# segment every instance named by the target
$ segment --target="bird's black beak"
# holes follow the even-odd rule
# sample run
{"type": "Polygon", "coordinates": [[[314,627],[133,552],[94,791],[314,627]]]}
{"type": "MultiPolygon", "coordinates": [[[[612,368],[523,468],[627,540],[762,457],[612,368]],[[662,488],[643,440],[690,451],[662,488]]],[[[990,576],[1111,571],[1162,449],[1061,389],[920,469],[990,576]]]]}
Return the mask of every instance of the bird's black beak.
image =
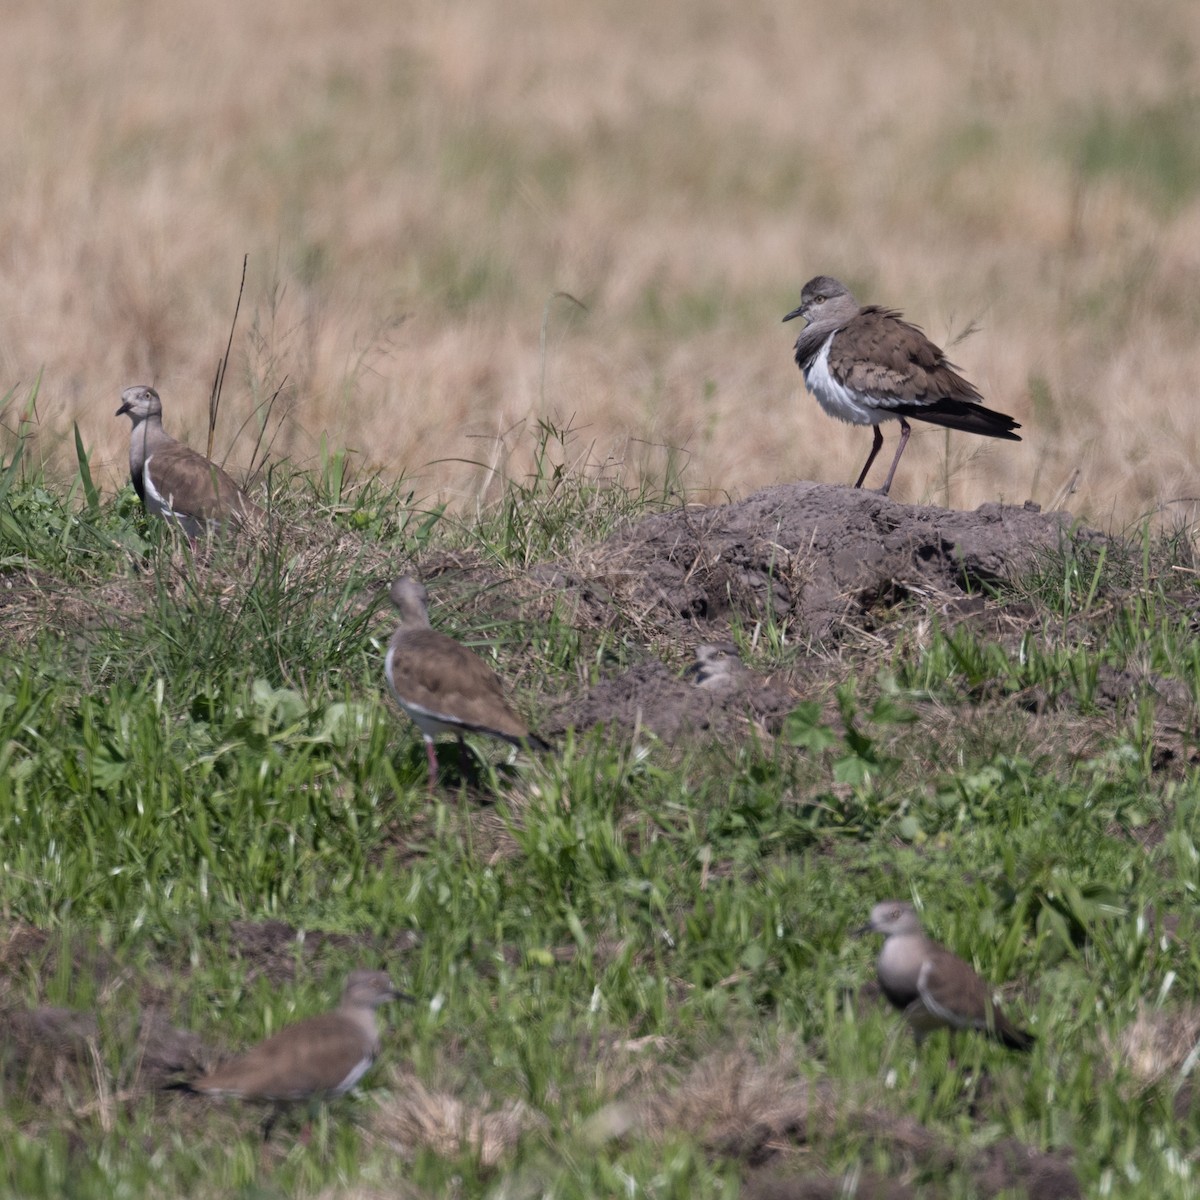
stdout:
{"type": "Polygon", "coordinates": [[[804,310],[804,306],[802,305],[787,314],[781,319],[785,323],[795,318],[803,315],[804,310]]]}
{"type": "Polygon", "coordinates": [[[118,416],[128,414],[131,410],[129,403],[125,401],[114,415],[118,416]]]}
{"type": "Polygon", "coordinates": [[[851,932],[851,936],[858,937],[874,932],[873,925],[869,922],[850,931],[851,932]]]}

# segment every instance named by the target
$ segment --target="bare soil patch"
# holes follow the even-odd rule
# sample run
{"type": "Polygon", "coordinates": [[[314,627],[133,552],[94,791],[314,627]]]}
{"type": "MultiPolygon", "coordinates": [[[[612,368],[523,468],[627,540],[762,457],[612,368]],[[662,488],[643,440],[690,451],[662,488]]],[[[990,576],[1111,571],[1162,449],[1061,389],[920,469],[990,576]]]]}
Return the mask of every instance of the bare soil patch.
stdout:
{"type": "Polygon", "coordinates": [[[799,697],[792,681],[764,679],[747,671],[736,687],[717,693],[700,688],[658,659],[648,659],[609,679],[602,680],[581,694],[558,705],[545,726],[548,734],[555,737],[570,728],[583,729],[602,724],[615,724],[631,730],[647,729],[665,741],[674,742],[688,734],[752,732],[774,736],[799,697]]]}
{"type": "Polygon", "coordinates": [[[820,644],[874,624],[872,613],[908,599],[954,603],[1014,580],[1033,566],[1038,556],[1076,539],[1096,540],[1102,535],[1073,529],[1069,513],[1044,514],[1033,504],[1017,507],[988,503],[972,512],[903,504],[869,491],[809,482],[767,488],[738,503],[655,515],[585,554],[568,571],[554,566],[536,569],[533,575],[580,593],[580,603],[604,624],[603,608],[610,606],[623,617],[631,610],[639,614],[639,625],[668,636],[686,637],[702,630],[710,635],[737,620],[786,622],[799,635],[820,644]]]}
{"type": "Polygon", "coordinates": [[[699,1138],[715,1153],[745,1163],[748,1194],[763,1200],[804,1199],[851,1194],[893,1199],[917,1194],[910,1180],[924,1178],[920,1195],[943,1195],[936,1181],[954,1170],[966,1170],[979,1196],[1021,1194],[1046,1200],[1068,1200],[1082,1194],[1068,1151],[1043,1151],[1010,1138],[980,1150],[959,1146],[914,1119],[892,1112],[882,1104],[839,1088],[835,1080],[809,1080],[784,1056],[766,1064],[739,1050],[715,1054],[692,1065],[682,1077],[665,1087],[659,1082],[625,1106],[625,1122],[662,1138],[680,1130],[699,1138]],[[845,1178],[822,1168],[820,1147],[839,1129],[858,1131],[876,1147],[886,1147],[896,1162],[905,1166],[900,1180],[885,1180],[866,1172],[857,1188],[847,1190],[845,1178]]]}
{"type": "Polygon", "coordinates": [[[1102,535],[1074,528],[1070,515],[987,503],[971,513],[903,504],[869,491],[809,483],[770,487],[738,503],[658,514],[565,563],[544,564],[530,572],[530,582],[569,602],[580,627],[637,629],[649,651],[646,659],[560,703],[546,724],[549,733],[605,723],[648,728],[668,741],[683,734],[755,726],[774,734],[810,678],[827,672],[830,657],[878,641],[899,610],[936,611],[944,622],[986,623],[1000,635],[1009,624],[1024,628],[1037,616],[1029,605],[1015,601],[1012,612],[994,598],[995,589],[1017,581],[1042,556],[1074,541],[1097,542],[1102,535]],[[803,652],[788,670],[767,678],[742,669],[724,687],[703,686],[703,671],[687,678],[666,664],[686,660],[698,647],[728,639],[736,629],[751,641],[766,627],[803,652]]]}

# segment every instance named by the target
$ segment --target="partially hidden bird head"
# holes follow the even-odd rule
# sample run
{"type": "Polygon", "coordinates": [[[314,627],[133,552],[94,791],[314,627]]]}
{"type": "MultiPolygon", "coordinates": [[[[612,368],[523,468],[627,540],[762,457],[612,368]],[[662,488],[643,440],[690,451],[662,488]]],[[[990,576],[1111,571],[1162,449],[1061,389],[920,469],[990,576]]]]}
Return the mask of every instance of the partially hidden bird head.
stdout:
{"type": "Polygon", "coordinates": [[[365,969],[352,972],[347,978],[342,997],[342,1003],[347,1006],[372,1009],[393,1000],[411,1001],[412,997],[396,988],[386,971],[365,969]]]}
{"type": "Polygon", "coordinates": [[[399,612],[401,625],[413,628],[428,627],[430,623],[428,615],[428,593],[423,584],[413,576],[404,575],[396,579],[391,586],[389,595],[392,603],[399,612]]]}
{"type": "Polygon", "coordinates": [[[876,904],[872,909],[869,922],[854,931],[857,936],[872,933],[883,934],[887,936],[895,935],[918,934],[922,933],[922,925],[914,907],[908,901],[888,900],[876,904]]]}
{"type": "Polygon", "coordinates": [[[150,416],[161,415],[162,407],[160,397],[153,387],[137,385],[125,389],[121,395],[122,403],[114,415],[128,415],[135,426],[150,416]]]}

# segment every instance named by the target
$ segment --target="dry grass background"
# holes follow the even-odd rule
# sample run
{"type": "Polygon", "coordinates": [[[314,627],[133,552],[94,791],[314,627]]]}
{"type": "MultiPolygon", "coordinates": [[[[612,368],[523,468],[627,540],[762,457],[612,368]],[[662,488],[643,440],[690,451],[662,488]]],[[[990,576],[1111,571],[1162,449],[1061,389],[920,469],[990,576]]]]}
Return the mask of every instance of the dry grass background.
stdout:
{"type": "Polygon", "coordinates": [[[1004,0],[997,4],[771,3],[526,0],[293,0],[289,4],[14,0],[0,45],[0,392],[16,387],[2,420],[10,429],[39,370],[38,418],[44,451],[68,462],[65,435],[77,418],[99,482],[122,484],[128,427],[111,416],[124,385],[151,381],[165,394],[169,429],[203,446],[207,390],[228,329],[243,253],[251,270],[217,447],[224,452],[241,420],[286,377],[286,420],[272,454],[314,463],[321,441],[354,449],[360,469],[409,474],[419,495],[465,507],[487,493],[488,474],[463,459],[521,469],[531,441],[520,429],[540,416],[575,427],[577,452],[660,475],[677,447],[687,490],[703,498],[796,478],[850,482],[869,446],[868,435],[819,414],[790,358],[795,329],[778,322],[811,274],[836,273],[868,300],[897,306],[943,343],[978,325],[951,353],[990,402],[1026,425],[1021,446],[952,437],[930,430],[913,439],[894,496],[969,506],[988,499],[1059,501],[1097,521],[1120,523],[1199,492],[1200,416],[1195,401],[1200,325],[1200,30],[1192,0],[1004,0]]]}

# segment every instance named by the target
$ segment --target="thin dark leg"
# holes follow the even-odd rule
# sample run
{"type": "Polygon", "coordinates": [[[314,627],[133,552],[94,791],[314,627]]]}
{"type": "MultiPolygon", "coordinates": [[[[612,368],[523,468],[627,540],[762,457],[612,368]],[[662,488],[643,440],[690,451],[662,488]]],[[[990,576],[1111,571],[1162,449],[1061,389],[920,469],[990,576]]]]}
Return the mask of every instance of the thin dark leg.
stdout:
{"type": "MultiPolygon", "coordinates": [[[[897,451],[886,480],[880,494],[886,496],[889,492],[897,466],[905,447],[912,428],[904,418],[900,418],[901,434],[897,451]]],[[[876,430],[878,435],[878,426],[876,430]]]]}
{"type": "Polygon", "coordinates": [[[261,1125],[262,1137],[264,1144],[268,1141],[281,1112],[281,1106],[277,1104],[271,1106],[270,1110],[261,1125]]]}
{"type": "Polygon", "coordinates": [[[426,737],[425,740],[429,773],[429,790],[433,791],[436,785],[438,770],[438,766],[436,754],[432,737],[426,737]]]}
{"type": "Polygon", "coordinates": [[[869,470],[883,444],[883,437],[879,425],[874,425],[873,430],[873,445],[865,464],[854,486],[856,489],[861,488],[869,470]]]}
{"type": "Polygon", "coordinates": [[[458,741],[459,767],[461,784],[463,788],[476,785],[479,779],[474,757],[469,752],[463,736],[459,734],[458,741]]]}

